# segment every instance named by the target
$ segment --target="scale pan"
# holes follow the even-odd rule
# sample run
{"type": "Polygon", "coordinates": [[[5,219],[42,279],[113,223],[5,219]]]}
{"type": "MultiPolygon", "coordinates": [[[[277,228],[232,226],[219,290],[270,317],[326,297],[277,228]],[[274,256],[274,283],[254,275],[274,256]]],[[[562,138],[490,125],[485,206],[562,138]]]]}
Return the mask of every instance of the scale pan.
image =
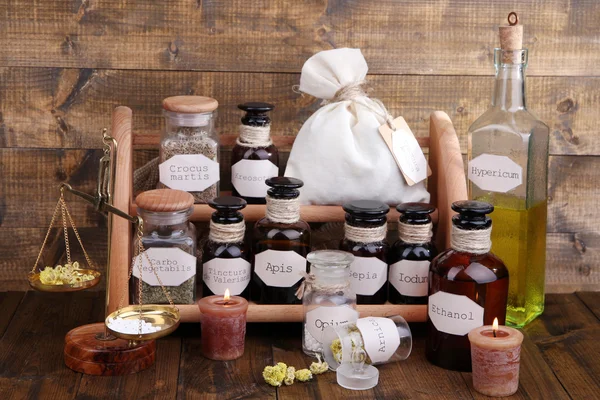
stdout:
{"type": "Polygon", "coordinates": [[[99,271],[90,269],[78,269],[79,273],[93,275],[93,279],[81,282],[71,284],[55,285],[43,284],[40,279],[40,272],[32,273],[31,271],[28,275],[28,281],[30,286],[37,291],[48,292],[73,292],[88,289],[95,286],[100,282],[101,274],[99,271]]]}
{"type": "Polygon", "coordinates": [[[123,339],[138,341],[154,340],[171,334],[179,326],[180,320],[180,315],[179,310],[176,306],[164,305],[148,304],[142,306],[141,318],[145,321],[161,328],[159,331],[155,332],[138,334],[124,333],[111,329],[109,325],[109,320],[119,317],[125,320],[133,320],[138,321],[140,317],[139,305],[131,305],[120,309],[112,313],[105,319],[105,323],[110,333],[116,337],[123,339]]]}

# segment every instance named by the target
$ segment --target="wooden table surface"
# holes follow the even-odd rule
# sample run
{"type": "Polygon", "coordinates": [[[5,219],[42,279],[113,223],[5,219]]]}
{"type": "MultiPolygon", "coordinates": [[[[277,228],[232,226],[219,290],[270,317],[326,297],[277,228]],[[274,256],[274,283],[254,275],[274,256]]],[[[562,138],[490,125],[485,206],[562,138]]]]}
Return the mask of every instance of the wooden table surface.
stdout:
{"type": "MultiPolygon", "coordinates": [[[[264,366],[279,361],[301,368],[308,366],[311,360],[301,352],[301,324],[253,324],[249,325],[244,358],[230,362],[214,362],[201,357],[200,324],[183,324],[175,334],[158,341],[156,363],[149,369],[137,374],[120,377],[96,377],[75,373],[64,366],[62,356],[64,335],[68,330],[81,325],[102,320],[104,298],[101,292],[86,292],[66,294],[47,294],[32,292],[0,292],[0,398],[5,399],[148,399],[187,399],[191,398],[216,399],[372,399],[474,399],[485,398],[473,390],[470,373],[448,371],[429,364],[424,357],[424,324],[413,324],[414,346],[412,355],[407,361],[380,366],[380,384],[372,390],[360,392],[345,390],[335,384],[335,374],[330,372],[316,377],[313,381],[275,389],[265,384],[261,375],[264,366]]],[[[525,339],[522,352],[520,389],[512,398],[553,399],[600,399],[600,293],[583,292],[569,295],[548,294],[545,314],[524,329],[525,339]]]]}

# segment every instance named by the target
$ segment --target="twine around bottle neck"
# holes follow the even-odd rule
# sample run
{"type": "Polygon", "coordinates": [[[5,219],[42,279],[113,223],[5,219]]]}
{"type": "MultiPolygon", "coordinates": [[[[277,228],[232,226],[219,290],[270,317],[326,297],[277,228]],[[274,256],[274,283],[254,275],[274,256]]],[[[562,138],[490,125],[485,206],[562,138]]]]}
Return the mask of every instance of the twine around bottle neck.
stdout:
{"type": "Polygon", "coordinates": [[[462,252],[476,254],[484,254],[489,252],[492,244],[491,239],[491,226],[485,229],[473,230],[460,229],[453,224],[452,226],[451,243],[451,248],[457,251],[462,252]]]}
{"type": "Polygon", "coordinates": [[[296,223],[300,218],[300,204],[298,198],[288,199],[279,199],[266,195],[266,218],[274,222],[288,224],[296,223]]]}
{"type": "Polygon", "coordinates": [[[213,242],[220,243],[238,243],[243,242],[245,233],[245,221],[241,221],[237,223],[231,224],[224,224],[216,223],[211,220],[210,223],[209,240],[213,242]]]}
{"type": "Polygon", "coordinates": [[[385,223],[381,226],[371,228],[359,227],[353,226],[345,222],[344,228],[345,232],[345,238],[350,241],[357,243],[367,243],[380,242],[384,240],[387,235],[387,223],[385,223]]]}
{"type": "Polygon", "coordinates": [[[332,284],[324,284],[318,281],[318,279],[315,274],[311,273],[304,273],[304,278],[301,283],[295,294],[298,299],[302,299],[306,295],[313,291],[318,291],[325,295],[334,295],[340,292],[344,292],[350,288],[350,283],[348,279],[344,283],[332,284]]]}
{"type": "Polygon", "coordinates": [[[432,229],[433,225],[432,223],[420,224],[409,224],[398,221],[398,232],[399,238],[402,242],[410,244],[422,244],[430,242],[433,235],[432,229]]]}
{"type": "Polygon", "coordinates": [[[271,145],[272,141],[270,135],[270,125],[262,126],[251,126],[243,124],[239,126],[239,136],[237,139],[236,143],[241,146],[246,147],[267,147],[271,145]]]}

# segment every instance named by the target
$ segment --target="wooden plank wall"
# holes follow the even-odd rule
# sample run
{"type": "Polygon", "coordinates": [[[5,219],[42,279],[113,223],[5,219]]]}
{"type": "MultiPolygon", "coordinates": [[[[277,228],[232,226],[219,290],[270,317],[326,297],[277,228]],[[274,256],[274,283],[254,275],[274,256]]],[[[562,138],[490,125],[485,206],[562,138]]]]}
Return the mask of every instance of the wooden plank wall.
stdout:
{"type": "MultiPolygon", "coordinates": [[[[293,136],[319,105],[318,100],[292,92],[304,60],[319,50],[343,47],[360,47],[369,63],[371,86],[394,115],[403,115],[418,136],[427,135],[429,112],[440,109],[450,114],[466,150],[466,129],[488,106],[492,88],[493,48],[497,45],[496,26],[504,21],[509,11],[517,11],[525,27],[524,43],[530,50],[527,93],[529,107],[551,127],[547,282],[549,291],[600,290],[600,208],[598,204],[600,169],[600,146],[597,118],[600,101],[600,4],[594,0],[498,1],[459,0],[431,1],[352,0],[258,1],[175,0],[166,2],[144,0],[4,1],[0,12],[0,290],[25,290],[25,273],[34,261],[56,200],[58,182],[66,180],[81,189],[91,191],[95,183],[97,162],[101,153],[100,129],[109,126],[111,110],[119,104],[133,108],[137,167],[157,153],[152,149],[161,129],[160,100],[167,96],[179,94],[209,95],[219,99],[219,128],[222,133],[236,134],[240,113],[235,106],[242,101],[263,100],[278,105],[273,115],[273,134],[293,136]]],[[[104,260],[106,220],[77,200],[71,200],[71,210],[93,257],[104,260]]],[[[49,258],[58,258],[64,250],[59,241],[50,242],[49,258]]],[[[226,152],[221,165],[229,164],[226,152]]]]}

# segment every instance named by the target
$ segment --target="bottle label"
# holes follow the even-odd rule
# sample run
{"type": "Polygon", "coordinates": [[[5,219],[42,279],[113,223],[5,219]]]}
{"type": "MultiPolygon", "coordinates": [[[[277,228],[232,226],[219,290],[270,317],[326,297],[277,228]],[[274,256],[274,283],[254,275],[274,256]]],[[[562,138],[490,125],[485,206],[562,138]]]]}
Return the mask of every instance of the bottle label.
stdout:
{"type": "Polygon", "coordinates": [[[387,280],[387,264],[381,260],[375,257],[360,257],[356,256],[350,267],[350,280],[352,291],[358,295],[373,295],[384,285],[387,280]]]}
{"type": "Polygon", "coordinates": [[[305,325],[309,334],[318,342],[322,344],[323,338],[323,332],[327,327],[332,326],[345,325],[351,323],[355,323],[359,317],[359,313],[353,308],[348,305],[343,305],[341,306],[323,306],[317,307],[307,312],[305,325]]]}
{"type": "Polygon", "coordinates": [[[365,350],[369,357],[373,363],[386,363],[396,351],[400,344],[400,337],[395,322],[388,318],[376,317],[359,318],[356,324],[362,336],[365,350]]]}
{"type": "Polygon", "coordinates": [[[479,305],[468,297],[463,295],[458,295],[440,291],[430,296],[429,295],[428,316],[438,331],[459,336],[463,336],[469,333],[472,329],[483,326],[484,308],[479,305]]]}
{"type": "Polygon", "coordinates": [[[223,295],[228,288],[231,295],[239,295],[244,291],[250,282],[251,272],[251,266],[249,262],[242,258],[235,258],[229,259],[219,258],[215,258],[203,264],[203,281],[215,295],[223,295]]]}
{"type": "Polygon", "coordinates": [[[265,183],[266,180],[272,177],[278,176],[278,167],[269,160],[249,160],[245,159],[239,161],[232,166],[231,174],[232,176],[232,184],[240,195],[246,197],[262,198],[266,196],[268,187],[265,183]]]}
{"type": "Polygon", "coordinates": [[[428,292],[428,281],[430,261],[401,260],[391,265],[389,273],[389,281],[398,292],[402,295],[416,297],[420,297],[427,296],[428,292]]]}
{"type": "Polygon", "coordinates": [[[519,186],[523,183],[523,168],[508,157],[488,154],[482,154],[468,162],[468,176],[470,180],[482,190],[494,192],[505,193],[519,186]]]}
{"type": "Polygon", "coordinates": [[[254,270],[257,275],[267,286],[276,287],[293,287],[299,280],[303,278],[306,272],[307,264],[306,258],[293,251],[266,250],[255,255],[255,263],[254,270]]]}
{"type": "Polygon", "coordinates": [[[200,192],[204,190],[219,181],[219,164],[212,160],[201,154],[187,154],[183,155],[175,155],[159,165],[159,177],[161,183],[172,189],[181,190],[191,192],[200,192]]]}
{"type": "Polygon", "coordinates": [[[138,255],[134,260],[133,270],[132,275],[140,279],[140,259],[142,272],[141,277],[142,281],[152,286],[161,286],[156,276],[158,275],[164,286],[178,286],[189,279],[196,275],[196,257],[186,252],[179,248],[150,248],[138,255]],[[148,259],[153,263],[149,264],[148,259]]]}

